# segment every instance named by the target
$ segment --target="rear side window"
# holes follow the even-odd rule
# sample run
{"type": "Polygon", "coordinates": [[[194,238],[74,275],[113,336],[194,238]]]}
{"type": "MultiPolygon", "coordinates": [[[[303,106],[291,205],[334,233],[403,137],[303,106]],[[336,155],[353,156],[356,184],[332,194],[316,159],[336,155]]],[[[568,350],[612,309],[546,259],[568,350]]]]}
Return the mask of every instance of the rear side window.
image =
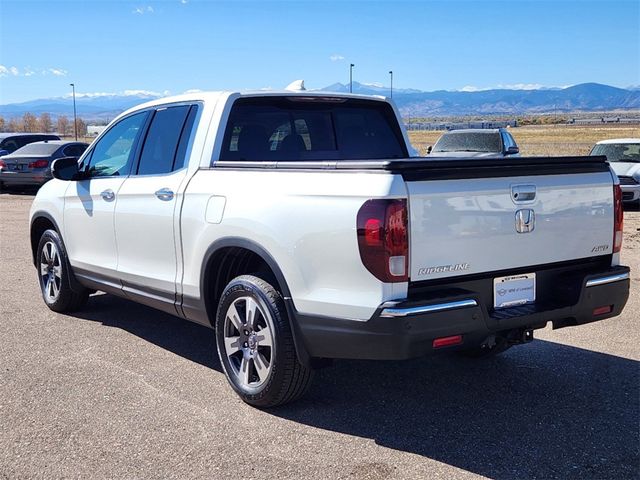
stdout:
{"type": "Polygon", "coordinates": [[[314,97],[262,97],[237,100],[232,107],[220,156],[220,160],[272,161],[339,160],[400,158],[408,156],[402,135],[392,108],[387,103],[367,100],[334,98],[329,99],[314,97]]]}
{"type": "Polygon", "coordinates": [[[159,109],[155,113],[147,133],[142,150],[137,172],[138,175],[165,174],[183,167],[186,147],[195,116],[196,106],[184,105],[159,109]]]}
{"type": "Polygon", "coordinates": [[[87,145],[75,144],[73,145],[69,145],[64,148],[62,153],[64,156],[79,157],[83,154],[87,147],[87,145]]]}
{"type": "Polygon", "coordinates": [[[14,152],[15,150],[19,148],[19,147],[18,143],[14,140],[13,139],[9,139],[4,141],[1,146],[2,149],[6,150],[10,153],[14,152]]]}

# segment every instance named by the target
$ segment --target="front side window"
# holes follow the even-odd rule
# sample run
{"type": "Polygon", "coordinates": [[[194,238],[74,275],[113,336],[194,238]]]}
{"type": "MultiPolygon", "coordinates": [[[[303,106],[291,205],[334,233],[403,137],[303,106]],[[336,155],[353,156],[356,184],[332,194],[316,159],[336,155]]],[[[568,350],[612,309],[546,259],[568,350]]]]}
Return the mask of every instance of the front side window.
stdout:
{"type": "Polygon", "coordinates": [[[408,156],[402,135],[392,108],[384,102],[338,98],[327,99],[320,97],[263,97],[259,98],[244,98],[236,101],[232,107],[222,148],[220,160],[275,161],[380,159],[402,158],[408,156]]]}
{"type": "Polygon", "coordinates": [[[96,144],[86,162],[89,164],[85,166],[86,171],[90,177],[117,176],[129,174],[130,169],[134,154],[135,143],[149,112],[142,112],[122,119],[107,131],[103,137],[96,144]]]}
{"type": "Polygon", "coordinates": [[[137,171],[137,175],[164,174],[182,168],[184,164],[184,150],[180,148],[185,142],[180,139],[190,136],[194,115],[190,115],[190,110],[194,110],[198,107],[187,105],[158,109],[155,113],[145,139],[137,171]]]}

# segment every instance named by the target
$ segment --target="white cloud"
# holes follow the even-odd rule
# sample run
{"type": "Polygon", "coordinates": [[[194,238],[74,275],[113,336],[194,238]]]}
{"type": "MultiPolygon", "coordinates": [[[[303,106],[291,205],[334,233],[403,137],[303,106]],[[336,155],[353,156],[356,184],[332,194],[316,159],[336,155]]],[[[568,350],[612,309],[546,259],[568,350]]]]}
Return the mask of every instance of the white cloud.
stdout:
{"type": "Polygon", "coordinates": [[[188,0],[180,0],[180,3],[184,5],[188,3],[188,0]]]}
{"type": "Polygon", "coordinates": [[[29,77],[37,74],[44,75],[42,76],[51,74],[57,76],[66,76],[68,72],[61,68],[45,68],[33,69],[30,67],[26,67],[22,68],[22,70],[14,66],[8,67],[0,64],[0,77],[14,76],[15,77],[29,77]]]}
{"type": "Polygon", "coordinates": [[[66,76],[68,72],[66,70],[58,68],[50,68],[49,67],[48,72],[55,76],[66,76]]]}
{"type": "Polygon", "coordinates": [[[158,97],[163,95],[162,93],[146,90],[125,90],[122,95],[129,96],[154,96],[158,97]]]}
{"type": "MultiPolygon", "coordinates": [[[[95,98],[115,96],[146,96],[159,97],[166,96],[170,94],[170,92],[166,90],[162,93],[145,90],[126,90],[119,92],[76,92],[76,98],[95,98]]],[[[64,94],[64,97],[71,97],[72,93],[64,94]]]]}
{"type": "Polygon", "coordinates": [[[154,14],[154,9],[150,6],[145,6],[147,7],[142,6],[144,7],[137,7],[131,12],[135,14],[143,15],[146,13],[152,14],[153,12],[154,14]]]}
{"type": "Polygon", "coordinates": [[[505,84],[507,85],[500,84],[496,87],[499,89],[523,90],[537,90],[545,87],[544,85],[536,83],[518,83],[516,84],[505,84]]]}
{"type": "Polygon", "coordinates": [[[329,58],[332,62],[341,61],[345,60],[345,57],[341,55],[337,54],[334,54],[329,57],[329,58]]]}
{"type": "Polygon", "coordinates": [[[190,94],[199,93],[203,91],[204,90],[198,89],[189,89],[183,92],[185,94],[190,94]]]}
{"type": "Polygon", "coordinates": [[[570,87],[572,85],[564,85],[557,87],[551,86],[547,86],[537,83],[518,83],[514,84],[499,84],[494,86],[486,87],[480,87],[469,85],[465,86],[457,91],[468,92],[474,92],[492,90],[498,89],[517,90],[538,90],[548,88],[558,88],[562,89],[570,87]]]}
{"type": "MultiPolygon", "coordinates": [[[[117,95],[115,93],[103,92],[98,92],[86,93],[76,92],[76,94],[75,94],[77,98],[95,98],[102,97],[113,96],[117,95]]],[[[73,95],[71,94],[66,94],[65,97],[70,97],[73,95]]]]}

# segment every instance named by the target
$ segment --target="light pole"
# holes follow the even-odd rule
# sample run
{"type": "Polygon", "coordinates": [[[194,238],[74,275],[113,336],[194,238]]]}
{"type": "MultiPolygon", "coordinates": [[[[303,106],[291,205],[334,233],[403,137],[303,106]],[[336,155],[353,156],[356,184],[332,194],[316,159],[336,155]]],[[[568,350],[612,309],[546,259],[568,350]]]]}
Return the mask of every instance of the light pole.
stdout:
{"type": "Polygon", "coordinates": [[[390,98],[394,97],[393,96],[393,71],[390,70],[389,72],[390,76],[390,98]]]}
{"type": "Polygon", "coordinates": [[[353,67],[355,66],[352,62],[350,65],[350,77],[349,88],[349,92],[352,93],[352,77],[353,67]]]}
{"type": "Polygon", "coordinates": [[[75,138],[76,142],[78,140],[77,121],[76,110],[75,89],[75,84],[71,82],[70,86],[72,86],[73,107],[74,115],[74,128],[75,138]]]}

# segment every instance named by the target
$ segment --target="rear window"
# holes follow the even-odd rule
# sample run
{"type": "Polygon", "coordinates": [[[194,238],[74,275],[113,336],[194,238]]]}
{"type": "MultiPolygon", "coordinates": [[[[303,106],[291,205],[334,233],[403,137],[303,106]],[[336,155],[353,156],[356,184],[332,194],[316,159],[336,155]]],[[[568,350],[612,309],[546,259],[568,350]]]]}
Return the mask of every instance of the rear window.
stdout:
{"type": "Polygon", "coordinates": [[[606,155],[608,162],[640,162],[640,143],[621,143],[619,144],[604,144],[596,145],[591,152],[591,155],[606,155]]]}
{"type": "Polygon", "coordinates": [[[263,97],[237,100],[233,105],[225,134],[220,160],[272,161],[339,160],[401,158],[408,156],[401,133],[392,109],[388,103],[355,99],[331,99],[312,97],[263,97]]]}
{"type": "Polygon", "coordinates": [[[443,135],[434,146],[432,152],[502,152],[502,147],[500,139],[500,134],[495,132],[452,132],[443,135]]]}
{"type": "Polygon", "coordinates": [[[60,148],[60,144],[42,143],[31,143],[22,147],[14,152],[14,154],[19,155],[25,154],[32,155],[50,155],[60,148]]]}

